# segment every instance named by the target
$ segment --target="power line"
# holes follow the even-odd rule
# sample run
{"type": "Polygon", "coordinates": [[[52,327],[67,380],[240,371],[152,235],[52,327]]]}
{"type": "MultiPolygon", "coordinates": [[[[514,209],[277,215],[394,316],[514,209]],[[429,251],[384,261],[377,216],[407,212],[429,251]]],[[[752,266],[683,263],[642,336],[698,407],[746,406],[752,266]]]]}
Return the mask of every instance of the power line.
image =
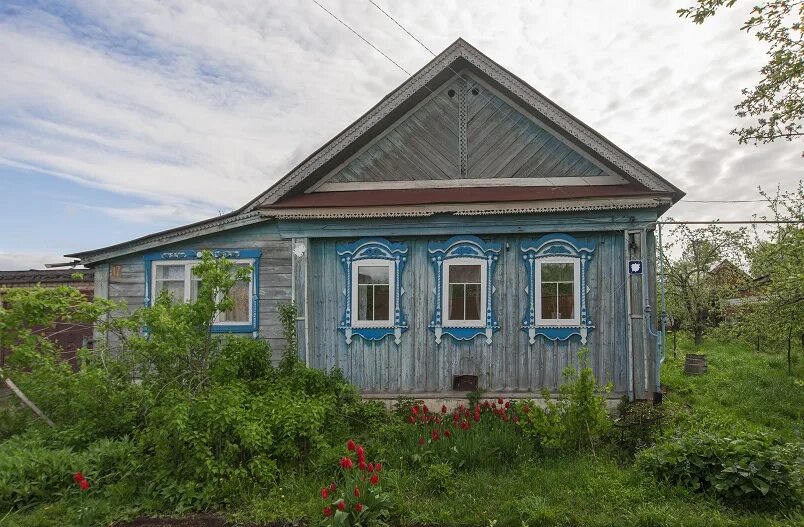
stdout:
{"type": "Polygon", "coordinates": [[[435,57],[437,55],[433,51],[420,40],[416,37],[381,7],[372,0],[368,1],[373,5],[387,17],[406,33],[418,43],[432,55],[435,57]]]}
{"type": "Polygon", "coordinates": [[[311,0],[323,10],[357,36],[367,44],[391,62],[410,77],[411,73],[378,48],[368,40],[326,8],[316,0],[311,0]]]}
{"type": "Polygon", "coordinates": [[[730,224],[800,224],[804,222],[797,220],[692,220],[688,221],[672,220],[667,220],[665,221],[657,221],[656,224],[667,225],[698,224],[707,225],[730,224]]]}
{"type": "Polygon", "coordinates": [[[768,200],[761,199],[749,200],[686,200],[686,199],[679,200],[688,203],[759,203],[768,202],[768,200]]]}

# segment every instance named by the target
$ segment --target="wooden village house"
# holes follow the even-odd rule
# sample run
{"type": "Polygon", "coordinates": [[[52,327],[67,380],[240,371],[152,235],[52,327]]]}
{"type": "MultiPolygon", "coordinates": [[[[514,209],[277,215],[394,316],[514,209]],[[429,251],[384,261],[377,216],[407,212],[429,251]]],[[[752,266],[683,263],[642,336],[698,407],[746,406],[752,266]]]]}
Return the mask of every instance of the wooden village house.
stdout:
{"type": "Polygon", "coordinates": [[[234,287],[235,309],[222,317],[215,330],[269,339],[276,359],[284,347],[277,306],[293,301],[297,304],[301,359],[313,368],[339,369],[368,397],[392,399],[404,394],[429,400],[464,396],[472,386],[508,397],[539,397],[542,388],[556,389],[565,366],[578,364],[578,348],[589,347],[589,362],[601,384],[611,382],[616,396],[649,398],[655,388],[657,360],[654,316],[649,312],[655,296],[655,221],[684,193],[460,38],[357,120],[244,207],[226,215],[100,249],[70,255],[95,270],[95,295],[125,302],[132,310],[148,304],[163,290],[189,301],[194,291],[191,269],[204,248],[254,269],[252,282],[234,287]]]}

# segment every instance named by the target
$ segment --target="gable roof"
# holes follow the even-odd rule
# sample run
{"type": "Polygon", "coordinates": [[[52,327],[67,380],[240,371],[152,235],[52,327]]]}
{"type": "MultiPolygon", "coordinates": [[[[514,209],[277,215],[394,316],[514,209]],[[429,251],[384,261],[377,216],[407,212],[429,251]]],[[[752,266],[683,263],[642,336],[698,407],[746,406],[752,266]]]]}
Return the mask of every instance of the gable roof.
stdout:
{"type": "MultiPolygon", "coordinates": [[[[283,207],[282,202],[303,194],[331,172],[360,151],[459,72],[467,72],[495,90],[511,103],[540,122],[554,134],[560,134],[563,140],[574,149],[594,159],[594,164],[579,158],[573,162],[591,175],[597,165],[601,166],[608,172],[622,178],[643,189],[646,196],[666,196],[661,205],[655,200],[644,200],[635,206],[667,206],[681,198],[685,194],[679,189],[570,114],[522,80],[492,60],[462,39],[458,39],[430,62],[404,82],[353,123],[305,159],[268,189],[238,210],[218,217],[177,228],[171,229],[100,249],[66,255],[80,259],[87,265],[125,254],[191,238],[219,230],[230,229],[262,221],[283,207]]],[[[547,210],[524,207],[521,211],[547,210]]],[[[625,201],[624,208],[636,202],[625,201]]],[[[595,191],[585,196],[596,196],[595,191]]]]}
{"type": "Polygon", "coordinates": [[[675,202],[683,196],[682,191],[615,145],[581,121],[574,117],[522,80],[492,60],[462,39],[459,39],[343,131],[311,155],[246,207],[248,211],[271,204],[308,188],[350,155],[366,144],[459,71],[467,69],[502,92],[522,108],[566,135],[581,148],[595,156],[621,174],[651,190],[670,194],[675,202]]]}

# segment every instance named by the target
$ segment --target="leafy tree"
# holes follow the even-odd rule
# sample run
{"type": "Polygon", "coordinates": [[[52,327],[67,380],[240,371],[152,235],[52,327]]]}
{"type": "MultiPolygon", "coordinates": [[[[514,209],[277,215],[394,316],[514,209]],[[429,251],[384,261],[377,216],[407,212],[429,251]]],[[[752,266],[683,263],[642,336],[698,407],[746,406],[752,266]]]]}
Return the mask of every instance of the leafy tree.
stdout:
{"type": "MultiPolygon", "coordinates": [[[[804,81],[804,0],[765,0],[759,2],[752,8],[750,16],[740,29],[747,32],[755,31],[757,39],[768,44],[768,61],[761,69],[762,78],[754,88],[741,90],[745,98],[735,108],[739,117],[756,117],[756,123],[740,129],[733,129],[730,133],[738,136],[740,143],[768,143],[781,138],[791,141],[804,135],[804,81]]],[[[732,7],[737,0],[699,0],[691,7],[680,9],[676,12],[683,18],[691,18],[696,24],[701,24],[723,7],[732,7]]]]}
{"type": "Polygon", "coordinates": [[[109,329],[117,333],[123,343],[123,355],[132,362],[143,382],[148,385],[158,385],[157,392],[169,386],[196,392],[209,386],[212,365],[221,352],[224,339],[213,334],[211,330],[219,315],[232,309],[235,303],[229,292],[237,282],[251,280],[251,267],[236,267],[234,263],[224,258],[215,258],[210,251],[205,251],[200,262],[192,268],[193,274],[201,279],[197,299],[192,303],[176,302],[165,290],[157,297],[152,307],[140,310],[130,317],[110,321],[109,329]]]}
{"type": "Polygon", "coordinates": [[[741,321],[741,328],[746,337],[770,342],[775,348],[787,344],[789,352],[793,340],[798,340],[804,348],[804,187],[800,181],[796,190],[785,192],[777,191],[772,195],[760,189],[761,194],[768,200],[771,215],[759,218],[763,220],[770,219],[783,222],[776,225],[767,238],[755,228],[754,234],[757,241],[749,255],[752,273],[762,279],[763,284],[754,297],[755,301],[747,305],[741,321]]]}
{"type": "Polygon", "coordinates": [[[663,255],[666,280],[668,309],[682,328],[693,332],[696,345],[701,345],[705,330],[716,323],[723,314],[727,299],[732,297],[739,284],[732,280],[724,280],[712,272],[717,265],[726,260],[739,265],[742,261],[746,238],[746,228],[734,231],[728,230],[716,225],[710,225],[705,228],[693,229],[686,225],[679,225],[671,231],[663,255]],[[671,259],[669,255],[675,253],[679,255],[676,259],[671,259]]]}
{"type": "MultiPolygon", "coordinates": [[[[91,325],[113,309],[114,303],[100,299],[89,300],[77,289],[67,286],[48,288],[38,286],[31,288],[15,288],[3,290],[0,306],[0,347],[10,352],[8,363],[0,364],[0,380],[27,406],[50,426],[54,426],[52,419],[68,419],[71,415],[63,413],[46,415],[38,406],[48,406],[53,397],[53,386],[47,386],[62,371],[71,369],[70,365],[62,361],[60,346],[47,337],[58,323],[63,330],[75,325],[91,325]],[[17,384],[24,372],[36,367],[50,380],[39,383],[29,390],[24,385],[22,390],[17,384]]],[[[77,352],[79,359],[84,355],[85,350],[77,352]]]]}

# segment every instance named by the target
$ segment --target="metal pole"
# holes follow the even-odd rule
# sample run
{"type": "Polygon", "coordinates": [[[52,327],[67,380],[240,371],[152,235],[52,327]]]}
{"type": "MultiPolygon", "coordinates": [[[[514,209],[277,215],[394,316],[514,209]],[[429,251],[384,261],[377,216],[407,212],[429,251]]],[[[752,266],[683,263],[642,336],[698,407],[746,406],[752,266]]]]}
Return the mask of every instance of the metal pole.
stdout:
{"type": "Polygon", "coordinates": [[[661,365],[665,360],[666,326],[667,318],[665,292],[665,281],[663,265],[664,258],[662,236],[662,225],[660,222],[657,226],[658,233],[659,275],[661,310],[661,355],[657,366],[656,377],[656,392],[660,391],[660,373],[661,365]]]}

